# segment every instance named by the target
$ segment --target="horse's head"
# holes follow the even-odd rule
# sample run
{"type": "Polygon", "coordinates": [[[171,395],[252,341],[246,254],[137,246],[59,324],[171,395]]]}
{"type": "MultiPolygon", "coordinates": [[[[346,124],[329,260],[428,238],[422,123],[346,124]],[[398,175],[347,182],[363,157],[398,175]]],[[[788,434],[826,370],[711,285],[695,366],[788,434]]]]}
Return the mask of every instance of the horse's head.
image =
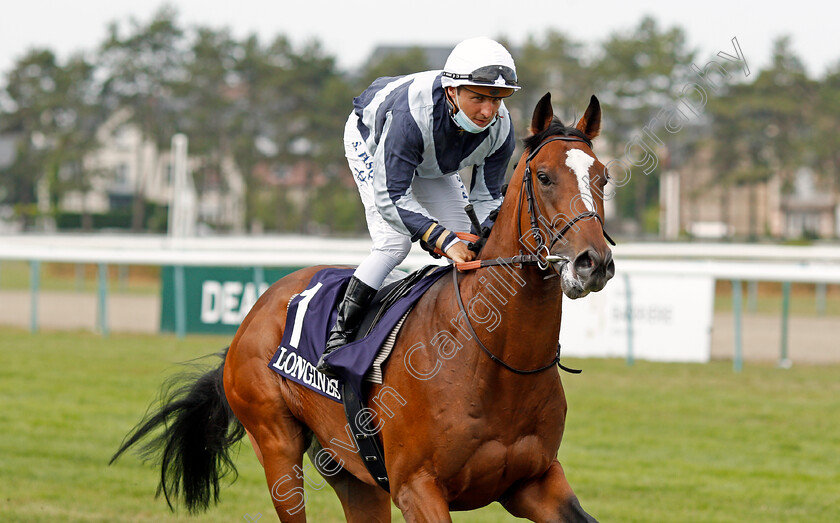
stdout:
{"type": "Polygon", "coordinates": [[[541,255],[560,276],[563,293],[569,298],[576,299],[603,288],[616,271],[603,227],[603,190],[607,180],[605,168],[592,151],[591,141],[600,133],[601,115],[600,105],[594,94],[585,113],[575,127],[566,127],[553,113],[549,93],[538,102],[532,118],[531,135],[524,140],[526,147],[511,185],[521,182],[518,198],[520,241],[523,247],[533,253],[541,255]]]}

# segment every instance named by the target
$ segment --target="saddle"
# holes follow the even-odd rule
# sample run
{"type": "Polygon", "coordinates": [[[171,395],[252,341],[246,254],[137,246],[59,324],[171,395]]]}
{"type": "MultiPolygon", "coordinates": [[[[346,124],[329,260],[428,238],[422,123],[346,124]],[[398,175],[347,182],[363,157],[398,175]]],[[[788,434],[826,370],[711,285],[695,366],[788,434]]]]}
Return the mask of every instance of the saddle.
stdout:
{"type": "Polygon", "coordinates": [[[377,292],[364,316],[356,333],[350,341],[354,342],[367,336],[382,318],[389,308],[402,298],[408,296],[413,287],[433,271],[443,267],[432,265],[428,265],[409,274],[409,275],[385,285],[377,292]]]}
{"type": "Polygon", "coordinates": [[[364,463],[380,486],[388,492],[388,480],[379,439],[357,423],[358,414],[366,407],[360,398],[364,397],[364,380],[386,340],[393,341],[397,330],[413,306],[438,279],[449,272],[452,267],[427,266],[385,286],[376,294],[353,340],[331,353],[328,358],[331,365],[344,379],[329,378],[315,369],[315,364],[325,349],[327,337],[336,317],[336,305],[353,273],[353,268],[328,268],[315,273],[306,289],[289,301],[283,339],[269,363],[269,368],[285,378],[296,382],[344,405],[349,425],[364,463]]]}

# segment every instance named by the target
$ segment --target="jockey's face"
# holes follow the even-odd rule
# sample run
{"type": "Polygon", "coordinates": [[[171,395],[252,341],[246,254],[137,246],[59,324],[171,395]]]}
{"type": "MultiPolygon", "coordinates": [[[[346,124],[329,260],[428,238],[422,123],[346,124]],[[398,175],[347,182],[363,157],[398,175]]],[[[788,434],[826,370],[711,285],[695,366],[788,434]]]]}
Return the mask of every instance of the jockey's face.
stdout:
{"type": "Polygon", "coordinates": [[[447,92],[453,101],[457,98],[456,108],[459,107],[471,121],[482,127],[488,126],[496,116],[502,101],[502,96],[491,96],[483,91],[484,87],[471,86],[467,87],[464,86],[460,87],[447,87],[447,92]]]}

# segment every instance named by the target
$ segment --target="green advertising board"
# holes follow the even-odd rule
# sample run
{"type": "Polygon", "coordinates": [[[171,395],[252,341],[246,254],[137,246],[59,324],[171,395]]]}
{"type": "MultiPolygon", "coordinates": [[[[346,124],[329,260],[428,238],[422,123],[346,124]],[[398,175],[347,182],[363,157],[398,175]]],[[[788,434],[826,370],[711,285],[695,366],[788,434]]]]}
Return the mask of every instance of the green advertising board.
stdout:
{"type": "Polygon", "coordinates": [[[273,282],[301,268],[300,267],[276,268],[202,267],[187,267],[177,268],[165,265],[162,269],[160,332],[176,332],[178,314],[176,290],[180,284],[178,273],[182,270],[183,278],[183,287],[184,325],[186,333],[223,334],[234,334],[239,325],[258,298],[273,282]]]}

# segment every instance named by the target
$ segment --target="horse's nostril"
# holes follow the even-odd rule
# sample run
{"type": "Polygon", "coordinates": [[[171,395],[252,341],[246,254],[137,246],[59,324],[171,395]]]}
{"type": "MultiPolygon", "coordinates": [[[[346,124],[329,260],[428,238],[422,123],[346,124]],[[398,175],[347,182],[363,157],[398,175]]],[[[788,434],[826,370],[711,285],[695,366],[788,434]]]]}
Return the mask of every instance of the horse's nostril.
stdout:
{"type": "Polygon", "coordinates": [[[593,258],[591,251],[587,251],[577,256],[574,262],[575,270],[579,273],[589,273],[595,268],[596,262],[593,258]]]}
{"type": "Polygon", "coordinates": [[[610,260],[607,266],[606,274],[608,279],[612,278],[615,274],[615,264],[613,260],[610,260]]]}

